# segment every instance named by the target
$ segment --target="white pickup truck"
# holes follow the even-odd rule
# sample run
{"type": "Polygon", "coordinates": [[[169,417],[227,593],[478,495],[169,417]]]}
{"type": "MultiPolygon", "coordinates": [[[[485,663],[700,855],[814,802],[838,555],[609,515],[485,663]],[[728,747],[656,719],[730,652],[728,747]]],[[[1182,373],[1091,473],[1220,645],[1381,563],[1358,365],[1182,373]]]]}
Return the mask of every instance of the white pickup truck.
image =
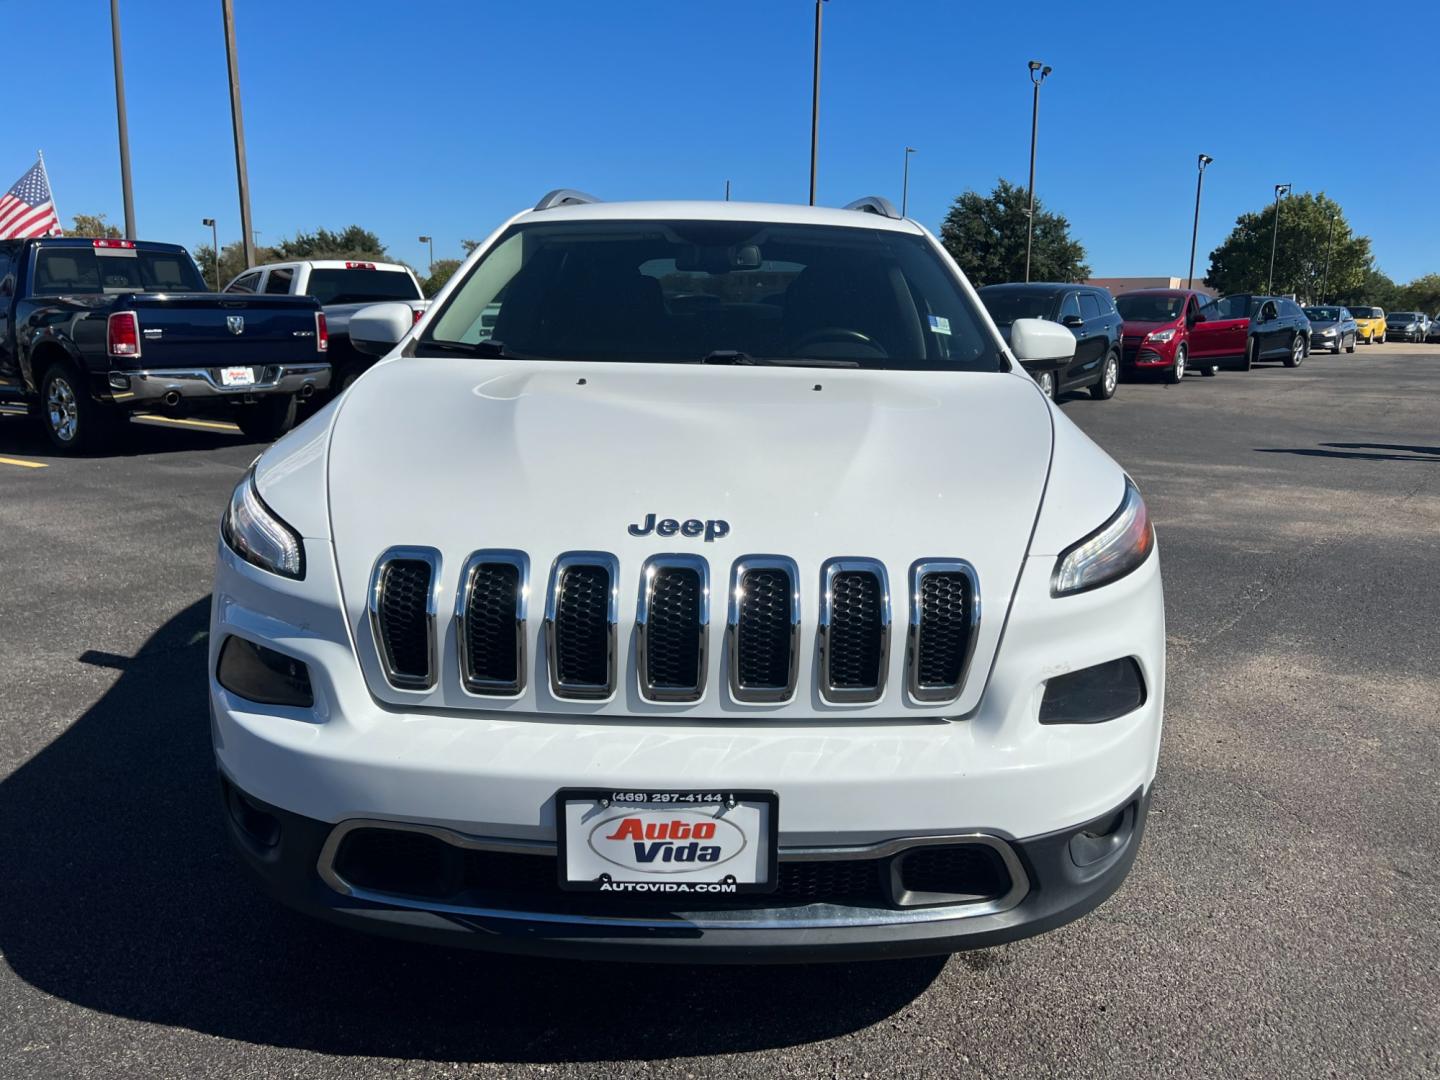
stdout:
{"type": "Polygon", "coordinates": [[[352,313],[377,302],[399,302],[409,307],[415,322],[429,305],[412,270],[402,264],[354,260],[312,260],[267,264],[250,268],[228,282],[223,292],[313,296],[325,311],[330,337],[330,358],[333,375],[332,386],[337,393],[346,388],[376,359],[351,347],[348,326],[352,313]]]}

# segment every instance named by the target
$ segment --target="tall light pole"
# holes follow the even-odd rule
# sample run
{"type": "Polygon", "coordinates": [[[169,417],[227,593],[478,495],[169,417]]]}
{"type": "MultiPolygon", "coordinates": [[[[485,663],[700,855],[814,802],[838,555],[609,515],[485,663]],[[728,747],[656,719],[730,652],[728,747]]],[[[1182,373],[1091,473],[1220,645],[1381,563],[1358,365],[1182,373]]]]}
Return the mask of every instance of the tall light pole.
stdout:
{"type": "Polygon", "coordinates": [[[220,250],[218,244],[218,230],[215,218],[202,218],[202,225],[210,227],[212,231],[212,249],[214,256],[214,269],[215,291],[220,292],[220,250]]]}
{"type": "Polygon", "coordinates": [[[725,182],[725,188],[724,201],[730,201],[731,195],[731,182],[728,178],[725,182]]]}
{"type": "Polygon", "coordinates": [[[810,168],[809,205],[815,205],[816,199],[820,78],[822,25],[823,0],[815,0],[814,56],[813,63],[812,113],[810,168]]]}
{"type": "Polygon", "coordinates": [[[1194,217],[1194,222],[1192,230],[1192,243],[1187,281],[1187,289],[1193,288],[1193,273],[1198,235],[1198,222],[1204,173],[1207,166],[1213,162],[1213,158],[1201,152],[1198,156],[1198,170],[1194,217]]]}
{"type": "Polygon", "coordinates": [[[907,146],[904,149],[904,170],[902,184],[902,218],[907,216],[908,198],[908,179],[909,159],[912,154],[916,152],[915,148],[907,146]]]}
{"type": "Polygon", "coordinates": [[[1292,184],[1276,184],[1274,188],[1275,194],[1275,209],[1272,233],[1272,250],[1270,260],[1266,294],[1273,295],[1273,278],[1276,250],[1278,239],[1278,225],[1281,200],[1282,196],[1289,194],[1293,186],[1292,184]]]}
{"type": "Polygon", "coordinates": [[[419,243],[429,244],[429,268],[428,273],[433,275],[434,271],[433,235],[422,235],[417,238],[419,243]]]}
{"type": "Polygon", "coordinates": [[[251,221],[250,201],[236,48],[234,34],[234,21],[232,0],[221,0],[223,28],[226,46],[237,174],[237,182],[240,205],[242,244],[245,268],[255,265],[255,246],[251,221]]]}
{"type": "Polygon", "coordinates": [[[1338,209],[1332,206],[1327,237],[1327,244],[1320,302],[1324,303],[1328,294],[1328,275],[1333,245],[1333,232],[1338,209]]]}
{"type": "Polygon", "coordinates": [[[1024,281],[1029,282],[1033,241],[1033,222],[1035,205],[1034,190],[1034,180],[1038,122],[1038,107],[1040,86],[1048,75],[1052,72],[1052,68],[1037,60],[1029,60],[1028,65],[1029,73],[1033,86],[1032,125],[1030,156],[1027,220],[1027,238],[1024,281]]]}
{"type": "Polygon", "coordinates": [[[131,240],[136,239],[136,229],[128,135],[128,123],[124,82],[118,0],[111,0],[112,43],[123,201],[125,218],[125,237],[131,240]]]}

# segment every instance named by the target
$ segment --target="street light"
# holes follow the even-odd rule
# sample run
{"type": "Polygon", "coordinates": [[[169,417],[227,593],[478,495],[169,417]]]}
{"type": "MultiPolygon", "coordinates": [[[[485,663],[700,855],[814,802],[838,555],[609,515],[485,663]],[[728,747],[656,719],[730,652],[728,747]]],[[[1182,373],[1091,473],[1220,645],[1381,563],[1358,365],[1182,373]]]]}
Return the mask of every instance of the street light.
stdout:
{"type": "Polygon", "coordinates": [[[1333,244],[1333,231],[1338,208],[1332,206],[1327,237],[1327,245],[1320,301],[1324,303],[1328,294],[1328,275],[1333,244]]]}
{"type": "Polygon", "coordinates": [[[1278,240],[1278,225],[1280,209],[1280,201],[1282,196],[1290,194],[1293,184],[1276,184],[1274,188],[1275,194],[1275,210],[1272,234],[1272,248],[1266,294],[1269,295],[1273,294],[1273,278],[1276,248],[1278,240]]]}
{"type": "Polygon", "coordinates": [[[253,266],[256,260],[256,247],[252,225],[247,162],[234,27],[233,0],[221,0],[223,32],[225,38],[237,176],[237,183],[241,221],[242,248],[245,268],[253,266]]]}
{"type": "Polygon", "coordinates": [[[218,230],[215,218],[202,218],[202,226],[209,226],[212,231],[212,249],[214,256],[214,267],[215,291],[220,292],[220,250],[218,244],[218,230]]]}
{"type": "Polygon", "coordinates": [[[1034,203],[1034,180],[1036,147],[1038,124],[1038,106],[1040,86],[1048,75],[1052,72],[1052,68],[1037,60],[1029,60],[1028,65],[1030,79],[1034,87],[1032,111],[1032,130],[1030,158],[1028,204],[1027,217],[1027,239],[1024,280],[1029,283],[1033,233],[1034,203]]]}
{"type": "Polygon", "coordinates": [[[429,245],[429,274],[434,274],[433,236],[427,235],[422,235],[417,238],[418,242],[429,245]]]}
{"type": "Polygon", "coordinates": [[[1198,222],[1204,171],[1208,164],[1213,163],[1213,158],[1201,152],[1198,156],[1198,169],[1194,219],[1194,223],[1192,231],[1192,244],[1187,282],[1187,289],[1193,288],[1193,272],[1198,234],[1198,222]]]}
{"type": "Polygon", "coordinates": [[[908,179],[909,157],[916,152],[915,148],[908,146],[904,148],[904,171],[902,183],[902,218],[907,216],[908,198],[908,179]]]}
{"type": "Polygon", "coordinates": [[[814,54],[813,65],[812,114],[809,203],[815,206],[816,198],[818,143],[818,124],[820,81],[822,14],[824,0],[815,0],[814,54]]]}
{"type": "Polygon", "coordinates": [[[112,45],[122,186],[122,194],[125,217],[125,237],[131,240],[136,239],[136,228],[128,134],[128,126],[120,31],[118,0],[111,0],[112,45]]]}

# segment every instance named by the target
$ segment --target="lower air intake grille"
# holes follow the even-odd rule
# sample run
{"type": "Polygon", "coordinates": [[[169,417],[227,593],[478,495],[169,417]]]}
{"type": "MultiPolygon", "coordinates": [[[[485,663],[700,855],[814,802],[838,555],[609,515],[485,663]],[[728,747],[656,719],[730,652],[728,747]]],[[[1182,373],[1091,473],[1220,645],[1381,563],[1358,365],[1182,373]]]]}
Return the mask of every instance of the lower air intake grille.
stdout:
{"type": "Polygon", "coordinates": [[[547,614],[547,639],[550,650],[552,688],[560,697],[607,698],[614,688],[614,640],[616,611],[614,605],[613,589],[617,571],[613,561],[587,560],[583,554],[562,556],[556,563],[550,596],[551,607],[547,614]]]}
{"type": "Polygon", "coordinates": [[[882,694],[888,653],[889,618],[888,591],[883,566],[860,560],[837,560],[827,564],[825,609],[822,614],[823,656],[822,687],[826,697],[838,701],[865,701],[877,699],[882,694]]]}
{"type": "Polygon", "coordinates": [[[397,555],[381,561],[372,597],[375,628],[388,678],[394,685],[407,688],[427,688],[434,684],[434,612],[431,606],[432,588],[436,567],[428,558],[397,555]]]}

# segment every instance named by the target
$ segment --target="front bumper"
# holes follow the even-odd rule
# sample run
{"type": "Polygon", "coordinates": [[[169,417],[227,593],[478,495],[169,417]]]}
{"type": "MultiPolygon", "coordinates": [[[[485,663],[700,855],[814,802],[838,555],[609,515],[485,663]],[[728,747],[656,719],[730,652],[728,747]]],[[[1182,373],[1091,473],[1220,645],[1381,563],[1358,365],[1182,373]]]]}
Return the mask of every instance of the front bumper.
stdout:
{"type": "MultiPolygon", "coordinates": [[[[1011,886],[1003,897],[930,907],[902,907],[882,900],[878,904],[782,903],[755,896],[753,906],[682,910],[637,903],[624,910],[529,881],[528,889],[509,879],[477,884],[443,901],[352,886],[335,873],[334,855],[346,825],[334,826],[257,802],[222,779],[226,826],[237,850],[274,898],[303,913],[352,929],[425,942],[502,952],[584,959],[735,963],[875,959],[941,954],[994,945],[1042,933],[1079,918],[1110,898],[1128,874],[1141,842],[1151,794],[1148,788],[1093,822],[1017,841],[994,835],[987,837],[1012,869],[1011,886]]],[[[882,879],[894,876],[890,866],[900,853],[870,859],[871,849],[853,852],[882,879]]],[[[781,868],[823,855],[834,860],[835,848],[818,853],[781,848],[781,868]]],[[[457,856],[461,844],[485,845],[484,841],[457,835],[457,856]]],[[[548,854],[533,852],[528,858],[553,862],[553,846],[548,854]]],[[[903,851],[904,840],[878,850],[903,851]]]]}
{"type": "Polygon", "coordinates": [[[218,399],[260,395],[308,393],[325,389],[330,385],[331,369],[328,361],[258,365],[244,365],[259,369],[256,382],[247,386],[226,386],[222,384],[219,368],[137,370],[111,373],[108,377],[108,388],[113,399],[118,402],[148,405],[176,394],[182,399],[218,399]]]}
{"type": "Polygon", "coordinates": [[[1176,347],[1178,342],[1174,339],[1166,343],[1146,342],[1139,337],[1123,339],[1122,344],[1122,362],[1128,368],[1146,370],[1167,368],[1174,366],[1176,347]]]}

